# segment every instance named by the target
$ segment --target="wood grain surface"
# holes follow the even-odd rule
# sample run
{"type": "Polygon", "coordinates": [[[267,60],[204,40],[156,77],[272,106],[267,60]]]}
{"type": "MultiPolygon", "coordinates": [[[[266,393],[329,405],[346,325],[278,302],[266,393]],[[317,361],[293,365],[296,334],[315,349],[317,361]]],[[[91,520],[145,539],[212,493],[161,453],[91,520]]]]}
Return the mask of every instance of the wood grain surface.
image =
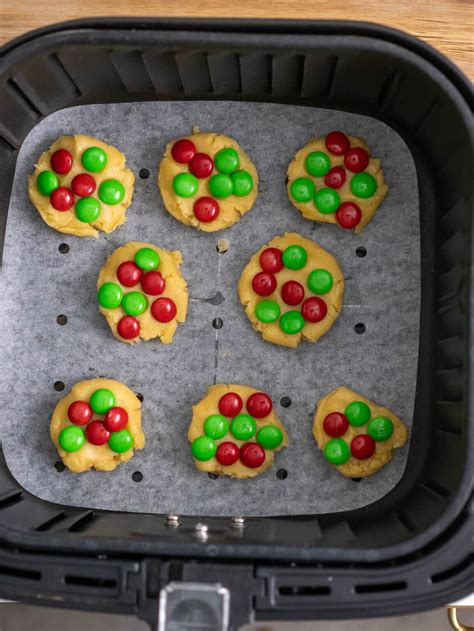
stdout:
{"type": "Polygon", "coordinates": [[[240,17],[308,19],[338,19],[361,20],[382,24],[406,31],[424,40],[445,54],[461,68],[470,79],[474,79],[473,47],[474,37],[474,0],[367,0],[363,3],[359,0],[241,0],[234,2],[227,0],[62,0],[29,0],[25,2],[18,0],[0,0],[0,40],[1,44],[27,31],[59,21],[89,17],[107,16],[164,17],[176,16],[193,17],[240,17]]]}

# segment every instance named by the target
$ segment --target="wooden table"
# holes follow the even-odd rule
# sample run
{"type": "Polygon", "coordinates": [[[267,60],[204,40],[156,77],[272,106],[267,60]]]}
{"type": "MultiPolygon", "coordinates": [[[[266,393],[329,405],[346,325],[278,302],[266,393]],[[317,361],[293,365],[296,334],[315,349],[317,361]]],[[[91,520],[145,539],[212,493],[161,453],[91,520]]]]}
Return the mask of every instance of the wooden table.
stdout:
{"type": "Polygon", "coordinates": [[[367,0],[363,2],[359,0],[240,0],[236,2],[229,0],[8,0],[1,0],[0,15],[0,40],[1,44],[29,30],[64,20],[98,16],[138,16],[235,17],[362,20],[379,23],[403,30],[421,38],[451,58],[470,78],[474,80],[473,45],[474,3],[470,0],[367,0]]]}

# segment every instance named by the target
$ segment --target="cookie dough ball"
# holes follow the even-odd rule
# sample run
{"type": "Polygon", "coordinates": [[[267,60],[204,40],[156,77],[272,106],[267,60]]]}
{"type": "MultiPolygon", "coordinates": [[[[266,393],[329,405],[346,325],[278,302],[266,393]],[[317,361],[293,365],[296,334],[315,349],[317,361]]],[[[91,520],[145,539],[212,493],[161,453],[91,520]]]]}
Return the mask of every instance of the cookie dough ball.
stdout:
{"type": "Polygon", "coordinates": [[[100,229],[108,234],[126,221],[126,210],[131,203],[135,178],[131,170],[125,167],[125,156],[116,148],[90,136],[80,134],[61,137],[47,150],[40,157],[33,175],[29,176],[28,185],[29,197],[45,222],[57,231],[78,236],[97,236],[100,229]]]}
{"type": "Polygon", "coordinates": [[[275,452],[288,445],[288,436],[273,407],[271,398],[265,393],[248,386],[232,384],[218,384],[210,387],[206,395],[193,409],[192,421],[188,431],[188,435],[195,464],[200,471],[239,478],[255,477],[272,466],[275,452]]]}
{"type": "Polygon", "coordinates": [[[105,317],[115,337],[121,341],[133,344],[141,339],[146,340],[158,338],[166,345],[172,342],[178,323],[184,322],[186,318],[188,299],[187,285],[180,271],[182,259],[180,251],[169,251],[152,244],[139,242],[130,242],[115,250],[100,271],[97,283],[99,310],[105,317]]]}
{"type": "Polygon", "coordinates": [[[400,448],[407,442],[408,432],[405,424],[389,409],[379,406],[363,396],[341,385],[318,401],[313,427],[313,434],[318,446],[323,452],[326,460],[334,466],[342,475],[352,478],[368,477],[376,472],[391,461],[395,449],[400,448]]]}
{"type": "Polygon", "coordinates": [[[122,462],[128,461],[134,454],[134,449],[142,449],[145,444],[145,439],[141,426],[141,403],[133,392],[122,383],[110,379],[99,378],[76,383],[69,394],[59,401],[53,413],[50,423],[50,436],[63,462],[72,472],[79,473],[93,468],[103,471],[112,471],[122,462]]]}
{"type": "Polygon", "coordinates": [[[302,341],[315,342],[331,328],[342,308],[344,285],[343,275],[335,258],[316,243],[295,233],[286,233],[282,236],[277,236],[258,250],[252,257],[242,272],[238,286],[240,300],[254,329],[260,332],[265,340],[282,346],[295,347],[302,341]]]}
{"type": "Polygon", "coordinates": [[[170,142],[166,147],[164,156],[160,164],[158,176],[158,184],[166,210],[183,224],[192,226],[207,232],[213,232],[229,227],[238,221],[240,217],[251,209],[257,196],[258,178],[256,169],[249,157],[235,140],[225,135],[214,133],[197,133],[170,142]]]}
{"type": "Polygon", "coordinates": [[[297,152],[288,168],[288,195],[292,204],[299,209],[303,216],[314,221],[333,223],[347,229],[355,229],[356,234],[362,232],[364,227],[372,218],[388,192],[379,160],[370,157],[370,149],[364,139],[346,135],[338,130],[329,133],[325,138],[314,138],[297,152]]]}

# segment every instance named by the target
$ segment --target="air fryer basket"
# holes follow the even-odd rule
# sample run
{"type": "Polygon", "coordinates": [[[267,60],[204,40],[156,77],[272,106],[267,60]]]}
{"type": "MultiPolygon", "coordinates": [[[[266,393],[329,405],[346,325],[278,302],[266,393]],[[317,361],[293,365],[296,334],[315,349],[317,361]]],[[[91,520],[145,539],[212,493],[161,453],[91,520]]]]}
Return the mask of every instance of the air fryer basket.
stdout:
{"type": "Polygon", "coordinates": [[[27,35],[5,46],[0,57],[0,156],[3,169],[0,184],[0,234],[3,241],[11,185],[19,147],[31,128],[52,111],[80,104],[165,99],[211,99],[261,101],[341,109],[375,117],[392,126],[407,143],[415,160],[419,184],[421,239],[421,328],[416,402],[410,450],[405,475],[395,489],[382,499],[360,510],[314,517],[250,518],[242,526],[232,518],[181,518],[178,523],[163,516],[82,510],[43,502],[20,488],[2,461],[0,473],[0,592],[7,597],[44,603],[60,593],[61,605],[108,611],[134,612],[150,620],[156,619],[157,593],[169,581],[221,583],[231,591],[231,616],[234,625],[247,621],[252,610],[258,618],[299,618],[379,615],[431,607],[461,596],[469,590],[470,498],[472,466],[472,318],[472,165],[471,90],[465,78],[445,58],[413,38],[385,28],[362,23],[332,22],[208,21],[105,19],[60,24],[27,35]],[[207,535],[200,537],[196,525],[205,522],[207,535]]]}

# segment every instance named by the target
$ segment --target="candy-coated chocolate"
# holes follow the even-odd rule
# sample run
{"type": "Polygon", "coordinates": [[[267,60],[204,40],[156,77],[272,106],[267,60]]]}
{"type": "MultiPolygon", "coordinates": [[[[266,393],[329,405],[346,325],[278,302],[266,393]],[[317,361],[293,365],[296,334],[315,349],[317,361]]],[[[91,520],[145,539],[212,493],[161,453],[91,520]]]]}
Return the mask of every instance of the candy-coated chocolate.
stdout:
{"type": "Polygon", "coordinates": [[[302,285],[298,282],[293,280],[289,280],[284,283],[281,288],[281,296],[284,302],[290,306],[294,306],[298,304],[303,300],[304,296],[304,289],[302,285]]]}
{"type": "Polygon", "coordinates": [[[225,416],[230,418],[238,415],[242,409],[243,405],[242,398],[237,393],[233,392],[229,392],[222,396],[219,401],[218,406],[220,413],[225,416]]]}
{"type": "Polygon", "coordinates": [[[378,416],[371,420],[368,425],[367,432],[374,440],[378,442],[382,442],[388,440],[392,436],[394,429],[393,423],[388,417],[378,416]]]}
{"type": "Polygon", "coordinates": [[[227,174],[219,173],[212,176],[209,180],[208,186],[210,191],[213,196],[219,199],[225,198],[231,195],[233,191],[233,183],[231,178],[227,174]]]}
{"type": "Polygon", "coordinates": [[[144,274],[141,279],[141,286],[143,290],[146,294],[153,295],[159,295],[163,293],[165,289],[166,283],[164,278],[160,272],[154,271],[149,271],[144,274]]]}
{"type": "Polygon", "coordinates": [[[91,172],[101,172],[106,166],[108,161],[108,157],[105,151],[98,147],[90,147],[83,152],[81,160],[83,165],[85,169],[91,172]]]}
{"type": "Polygon", "coordinates": [[[307,322],[314,323],[319,322],[324,319],[327,313],[327,304],[322,298],[318,297],[310,297],[305,300],[302,305],[301,309],[301,313],[303,317],[307,322]]]}
{"type": "Polygon", "coordinates": [[[84,430],[80,427],[76,425],[72,425],[66,427],[62,429],[59,435],[58,440],[59,444],[61,448],[68,452],[74,452],[82,448],[86,440],[84,430]]]}
{"type": "Polygon", "coordinates": [[[67,414],[69,419],[73,424],[78,425],[86,425],[90,420],[92,416],[92,410],[90,406],[86,401],[75,401],[69,406],[67,414]]]}
{"type": "Polygon", "coordinates": [[[365,170],[369,163],[369,156],[366,150],[361,147],[353,147],[345,154],[344,159],[344,164],[347,169],[355,173],[358,173],[365,170]]]}
{"type": "Polygon", "coordinates": [[[321,269],[315,269],[311,271],[307,278],[307,285],[310,290],[317,295],[321,295],[325,294],[331,290],[333,286],[333,278],[331,274],[328,270],[320,268],[321,269]]]}
{"type": "Polygon", "coordinates": [[[98,420],[94,420],[86,427],[85,432],[88,442],[94,445],[104,445],[109,440],[110,436],[110,431],[105,427],[104,423],[98,420]]]}
{"type": "Polygon", "coordinates": [[[294,311],[288,311],[281,316],[279,323],[280,328],[285,334],[289,334],[291,335],[299,333],[303,328],[305,323],[304,319],[300,312],[294,311]]]}
{"type": "Polygon", "coordinates": [[[306,265],[307,259],[307,253],[305,249],[301,246],[297,245],[291,245],[286,248],[282,255],[283,265],[289,269],[296,270],[302,269],[306,265]]]}
{"type": "Polygon", "coordinates": [[[305,168],[308,174],[312,175],[314,177],[321,177],[327,174],[330,168],[330,160],[326,153],[319,151],[315,151],[310,153],[306,156],[305,163],[305,168]]]}
{"type": "Polygon", "coordinates": [[[63,174],[67,174],[71,170],[73,162],[73,157],[71,153],[65,149],[59,149],[52,154],[50,162],[52,168],[56,173],[63,174]]]}
{"type": "Polygon", "coordinates": [[[110,432],[116,432],[121,430],[125,428],[128,422],[128,415],[127,411],[123,407],[116,406],[107,411],[104,420],[104,424],[106,429],[110,432]]]}
{"type": "Polygon", "coordinates": [[[354,437],[351,443],[351,452],[354,457],[360,460],[364,460],[370,458],[373,454],[375,450],[375,444],[374,439],[370,436],[366,434],[361,434],[355,437],[354,437]]]}
{"type": "Polygon", "coordinates": [[[232,148],[225,148],[218,151],[215,156],[215,161],[216,169],[220,172],[225,174],[229,174],[233,172],[240,167],[240,161],[239,156],[236,150],[232,148]]]}
{"type": "Polygon", "coordinates": [[[143,273],[141,268],[140,268],[132,261],[124,261],[118,266],[116,274],[117,278],[120,283],[126,287],[131,287],[136,285],[140,282],[143,273]]]}
{"type": "Polygon", "coordinates": [[[117,331],[120,336],[124,339],[130,340],[135,338],[139,336],[141,328],[139,321],[135,317],[127,315],[120,319],[117,325],[117,331]]]}
{"type": "Polygon", "coordinates": [[[49,196],[59,185],[59,181],[57,177],[54,172],[49,170],[45,170],[38,174],[36,182],[37,188],[41,195],[45,196],[49,196]]]}
{"type": "Polygon", "coordinates": [[[108,205],[115,205],[121,202],[125,195],[125,189],[122,183],[118,180],[114,178],[109,179],[105,180],[100,184],[98,192],[99,197],[102,202],[108,205]]]}
{"type": "Polygon", "coordinates": [[[356,173],[353,177],[350,184],[352,193],[358,197],[363,198],[368,198],[372,197],[375,193],[377,189],[377,183],[375,178],[370,174],[366,172],[362,172],[360,173],[356,173]]]}
{"type": "Polygon", "coordinates": [[[193,441],[191,449],[192,449],[192,454],[194,458],[200,461],[207,461],[214,457],[217,450],[217,446],[214,440],[206,436],[200,436],[193,441]]]}
{"type": "Polygon", "coordinates": [[[136,253],[134,259],[137,266],[143,270],[149,271],[157,268],[160,262],[160,258],[159,254],[155,250],[151,248],[146,247],[144,248],[140,248],[136,253]]]}
{"type": "Polygon", "coordinates": [[[54,208],[59,211],[67,211],[73,206],[74,202],[74,195],[67,187],[60,186],[53,190],[50,196],[50,202],[53,207],[54,208]]]}
{"type": "Polygon", "coordinates": [[[255,418],[263,418],[267,416],[271,413],[273,406],[271,398],[267,394],[263,392],[256,392],[251,395],[247,400],[246,405],[247,410],[250,415],[255,418]]]}
{"type": "Polygon", "coordinates": [[[133,291],[128,293],[123,296],[121,304],[122,308],[127,315],[136,316],[144,313],[148,306],[148,302],[145,296],[141,292],[133,291]]]}
{"type": "Polygon", "coordinates": [[[238,461],[239,457],[239,450],[238,446],[234,443],[230,441],[227,441],[220,444],[217,449],[216,454],[216,458],[218,462],[224,466],[230,466],[238,461]]]}
{"type": "Polygon", "coordinates": [[[277,286],[277,281],[274,275],[268,272],[260,272],[256,274],[252,280],[252,287],[255,292],[259,295],[265,297],[271,295],[275,290],[277,286]]]}
{"type": "Polygon", "coordinates": [[[348,151],[350,147],[350,143],[349,139],[343,132],[337,131],[333,131],[326,135],[325,142],[326,146],[329,152],[335,155],[343,155],[348,151]]]}
{"type": "Polygon", "coordinates": [[[276,449],[281,443],[283,439],[283,434],[280,428],[274,425],[266,425],[260,429],[257,433],[257,442],[265,449],[276,449]]]}
{"type": "Polygon", "coordinates": [[[247,171],[243,170],[234,171],[230,176],[233,186],[233,195],[240,197],[245,196],[251,192],[253,188],[253,180],[251,176],[247,171]]]}
{"type": "Polygon", "coordinates": [[[231,423],[230,428],[232,435],[236,438],[240,440],[247,440],[255,434],[256,430],[256,424],[254,419],[248,414],[244,413],[241,413],[234,417],[231,423]]]}
{"type": "Polygon", "coordinates": [[[255,315],[258,320],[265,323],[270,323],[276,321],[280,316],[281,311],[279,306],[277,302],[270,300],[262,300],[256,304],[255,311],[255,315]]]}
{"type": "Polygon", "coordinates": [[[324,178],[324,182],[326,186],[334,189],[338,189],[342,187],[346,179],[346,173],[344,167],[337,166],[330,169],[324,178]]]}
{"type": "Polygon", "coordinates": [[[352,202],[343,202],[339,207],[336,212],[336,220],[340,226],[347,229],[351,229],[355,227],[359,224],[362,217],[362,213],[360,207],[356,203],[352,202]]]}
{"type": "Polygon", "coordinates": [[[300,177],[293,181],[290,187],[291,196],[298,202],[302,202],[302,203],[311,201],[313,199],[316,192],[316,189],[313,181],[308,178],[304,177],[300,177]]]}
{"type": "Polygon", "coordinates": [[[365,402],[361,401],[353,401],[346,407],[344,412],[347,418],[350,425],[355,426],[359,426],[363,425],[369,421],[370,417],[370,408],[365,402]]]}
{"type": "Polygon", "coordinates": [[[77,202],[75,206],[75,214],[78,220],[87,223],[93,222],[99,217],[101,210],[100,202],[96,198],[92,197],[81,197],[77,202]]]}
{"type": "Polygon", "coordinates": [[[175,304],[173,300],[169,298],[164,297],[160,297],[153,302],[151,306],[151,313],[154,319],[161,323],[167,323],[174,319],[177,313],[177,309],[175,304]]]}
{"type": "Polygon", "coordinates": [[[198,180],[193,174],[184,172],[176,175],[173,180],[172,185],[174,191],[178,196],[186,198],[192,197],[196,193],[198,189],[198,180]]]}
{"type": "Polygon", "coordinates": [[[324,456],[331,464],[336,465],[341,465],[345,463],[350,457],[350,450],[348,445],[343,439],[339,438],[334,438],[328,441],[324,447],[324,456]]]}
{"type": "Polygon", "coordinates": [[[227,419],[224,415],[220,414],[213,414],[208,416],[204,423],[203,427],[205,435],[215,440],[220,439],[224,437],[228,431],[229,427],[229,423],[227,419]]]}
{"type": "Polygon", "coordinates": [[[127,451],[133,447],[134,443],[133,437],[130,432],[126,429],[119,430],[121,431],[111,433],[108,443],[108,445],[114,452],[119,453],[123,453],[127,451]]]}
{"type": "Polygon", "coordinates": [[[92,195],[96,189],[96,184],[95,180],[91,175],[86,173],[82,173],[75,176],[71,183],[71,187],[74,194],[80,197],[84,197],[92,195]]]}
{"type": "Polygon", "coordinates": [[[240,450],[240,459],[243,464],[247,467],[252,468],[257,468],[263,464],[265,460],[265,451],[259,444],[254,442],[250,442],[243,445],[240,450]]]}
{"type": "Polygon", "coordinates": [[[318,211],[324,214],[330,214],[336,212],[337,209],[340,203],[340,199],[339,195],[336,190],[326,187],[317,191],[314,198],[314,203],[318,211]]]}
{"type": "Polygon", "coordinates": [[[107,309],[111,309],[116,308],[120,305],[123,297],[123,292],[121,287],[116,283],[110,282],[106,282],[99,288],[97,296],[99,304],[103,307],[107,309]]]}
{"type": "Polygon", "coordinates": [[[209,223],[213,221],[218,217],[220,209],[217,200],[209,196],[205,196],[200,198],[195,201],[193,208],[194,214],[198,221],[205,223],[209,223]]]}
{"type": "Polygon", "coordinates": [[[324,430],[330,437],[334,438],[338,438],[344,435],[347,430],[349,426],[348,420],[344,414],[338,412],[334,412],[327,415],[324,420],[323,425],[324,430]]]}
{"type": "Polygon", "coordinates": [[[193,157],[188,166],[190,171],[195,177],[200,178],[205,178],[211,175],[214,165],[212,158],[208,154],[204,153],[196,153],[193,157]]]}
{"type": "Polygon", "coordinates": [[[93,411],[99,414],[105,414],[109,410],[115,406],[115,397],[112,391],[108,389],[104,388],[100,388],[95,390],[92,394],[89,400],[89,403],[93,411]]]}
{"type": "Polygon", "coordinates": [[[174,160],[179,163],[189,163],[193,158],[196,152],[196,148],[194,144],[191,140],[184,138],[174,143],[171,150],[171,153],[174,160]]]}
{"type": "Polygon", "coordinates": [[[283,267],[282,251],[277,248],[271,247],[265,249],[261,254],[259,258],[260,265],[263,271],[274,273],[280,272],[283,267]]]}

